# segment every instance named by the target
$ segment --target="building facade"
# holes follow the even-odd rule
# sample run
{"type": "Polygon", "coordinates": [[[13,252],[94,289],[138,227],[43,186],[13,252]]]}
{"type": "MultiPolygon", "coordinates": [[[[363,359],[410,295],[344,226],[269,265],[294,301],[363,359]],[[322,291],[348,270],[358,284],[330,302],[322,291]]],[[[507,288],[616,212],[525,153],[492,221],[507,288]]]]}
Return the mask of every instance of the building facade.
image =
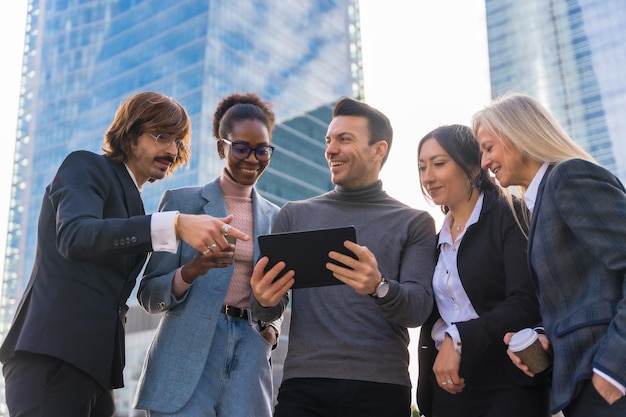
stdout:
{"type": "MultiPolygon", "coordinates": [[[[228,0],[30,0],[28,6],[18,123],[12,181],[5,263],[0,291],[0,340],[7,331],[18,303],[28,281],[34,257],[38,216],[43,192],[64,157],[73,150],[84,149],[99,152],[103,136],[119,105],[133,93],[151,90],[171,96],[185,106],[192,119],[192,161],[188,168],[179,170],[173,176],[144,187],[143,198],[147,213],[155,210],[162,192],[168,188],[205,183],[221,172],[224,163],[218,159],[211,133],[212,115],[218,100],[232,92],[254,92],[273,103],[278,121],[273,140],[277,150],[258,187],[263,195],[280,205],[289,200],[305,198],[326,191],[332,186],[323,156],[325,132],[332,104],[340,96],[363,97],[363,85],[358,0],[228,0]]],[[[130,342],[128,357],[134,356],[130,342]]]]}
{"type": "Polygon", "coordinates": [[[626,66],[626,2],[619,0],[486,0],[486,14],[492,96],[496,97],[510,90],[526,93],[540,100],[556,117],[570,135],[602,164],[622,179],[626,180],[626,142],[623,135],[626,130],[626,78],[623,70],[626,66]]]}

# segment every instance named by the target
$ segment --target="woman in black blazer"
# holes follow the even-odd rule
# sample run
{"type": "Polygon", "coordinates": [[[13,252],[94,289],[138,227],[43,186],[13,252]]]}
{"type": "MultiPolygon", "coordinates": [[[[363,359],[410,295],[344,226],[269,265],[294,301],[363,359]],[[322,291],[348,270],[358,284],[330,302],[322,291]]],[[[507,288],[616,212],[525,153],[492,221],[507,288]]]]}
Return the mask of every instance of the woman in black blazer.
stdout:
{"type": "Polygon", "coordinates": [[[420,142],[418,148],[418,164],[422,190],[425,196],[441,206],[446,216],[439,234],[436,265],[433,282],[436,306],[430,318],[421,329],[419,358],[420,368],[417,394],[420,411],[428,417],[482,416],[486,417],[549,416],[549,386],[546,377],[532,379],[515,367],[507,356],[503,336],[507,332],[533,326],[540,322],[536,293],[526,265],[526,238],[499,187],[480,166],[479,146],[469,127],[458,125],[440,127],[427,134],[420,142]]]}

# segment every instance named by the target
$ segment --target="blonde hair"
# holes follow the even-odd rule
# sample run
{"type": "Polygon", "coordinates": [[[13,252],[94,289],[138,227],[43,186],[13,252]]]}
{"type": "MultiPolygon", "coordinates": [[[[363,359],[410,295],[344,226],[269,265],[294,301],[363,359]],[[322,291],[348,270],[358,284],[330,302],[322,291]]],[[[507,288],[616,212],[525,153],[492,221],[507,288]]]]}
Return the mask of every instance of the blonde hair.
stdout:
{"type": "Polygon", "coordinates": [[[545,107],[532,97],[520,93],[510,92],[494,100],[491,104],[474,114],[473,119],[473,129],[475,136],[480,126],[500,140],[503,135],[520,151],[522,155],[540,163],[556,164],[574,158],[580,158],[596,163],[593,157],[573,141],[558,122],[545,107]]]}
{"type": "MultiPolygon", "coordinates": [[[[499,140],[506,146],[506,142],[502,142],[503,136],[525,157],[541,164],[545,163],[556,164],[570,159],[579,158],[596,163],[594,158],[571,139],[560,124],[545,107],[532,97],[521,93],[509,92],[494,100],[491,104],[474,114],[472,121],[472,126],[475,136],[481,127],[499,140]]],[[[511,206],[519,226],[524,231],[523,223],[526,227],[531,223],[526,208],[519,213],[511,206]]],[[[516,187],[522,203],[525,191],[522,187],[516,187]]]]}

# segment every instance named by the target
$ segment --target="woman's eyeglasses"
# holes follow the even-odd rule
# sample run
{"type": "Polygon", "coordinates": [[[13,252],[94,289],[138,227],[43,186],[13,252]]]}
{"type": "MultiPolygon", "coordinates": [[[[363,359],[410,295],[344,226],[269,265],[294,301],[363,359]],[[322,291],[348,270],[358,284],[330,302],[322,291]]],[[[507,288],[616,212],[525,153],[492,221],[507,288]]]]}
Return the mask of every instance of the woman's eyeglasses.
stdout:
{"type": "Polygon", "coordinates": [[[248,158],[252,151],[254,151],[256,159],[260,162],[265,162],[269,160],[272,156],[273,152],[275,148],[270,145],[261,145],[254,148],[250,147],[247,143],[243,142],[233,141],[223,138],[222,137],[221,141],[231,146],[232,154],[236,159],[240,160],[244,160],[248,158]]]}

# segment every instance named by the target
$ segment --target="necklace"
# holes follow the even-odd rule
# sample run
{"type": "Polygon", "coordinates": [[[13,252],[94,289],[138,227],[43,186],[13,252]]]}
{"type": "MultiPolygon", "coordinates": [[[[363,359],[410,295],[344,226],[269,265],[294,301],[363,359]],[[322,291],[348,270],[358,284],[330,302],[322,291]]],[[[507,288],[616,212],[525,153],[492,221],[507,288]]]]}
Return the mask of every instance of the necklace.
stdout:
{"type": "Polygon", "coordinates": [[[462,224],[456,219],[452,216],[451,215],[450,230],[452,233],[453,231],[459,234],[461,233],[464,227],[464,224],[462,224]]]}

